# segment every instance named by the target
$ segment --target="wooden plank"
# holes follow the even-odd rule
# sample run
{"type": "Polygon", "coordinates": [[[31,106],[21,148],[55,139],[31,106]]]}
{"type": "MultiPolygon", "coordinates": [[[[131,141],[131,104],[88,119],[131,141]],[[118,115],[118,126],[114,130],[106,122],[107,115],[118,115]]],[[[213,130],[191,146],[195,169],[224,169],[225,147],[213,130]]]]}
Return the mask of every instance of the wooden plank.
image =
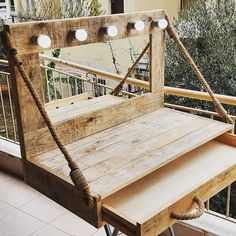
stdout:
{"type": "MultiPolygon", "coordinates": [[[[185,113],[175,112],[177,114],[169,119],[166,116],[170,109],[163,108],[151,113],[146,114],[142,116],[132,120],[121,124],[80,140],[74,142],[66,145],[69,152],[75,157],[77,161],[79,158],[82,162],[84,158],[85,164],[93,157],[89,155],[96,155],[96,153],[108,146],[112,145],[125,139],[142,135],[144,138],[144,133],[148,132],[149,136],[160,134],[169,131],[178,124],[182,124],[188,120],[192,117],[185,113]],[[166,126],[160,127],[159,121],[153,123],[153,120],[158,116],[160,121],[162,119],[165,117],[165,122],[166,126]]],[[[31,161],[35,163],[41,163],[53,157],[57,157],[60,158],[61,152],[57,149],[51,151],[35,157],[31,158],[31,161]]],[[[58,168],[63,165],[62,163],[58,168]]]]}
{"type": "MultiPolygon", "coordinates": [[[[115,210],[115,213],[119,215],[119,211],[126,219],[131,219],[130,223],[137,222],[137,235],[147,236],[152,235],[157,235],[176,222],[170,219],[171,212],[184,213],[193,208],[192,200],[194,196],[198,196],[204,201],[211,197],[234,181],[236,174],[236,169],[235,148],[215,141],[212,141],[194,150],[175,161],[174,161],[142,179],[132,184],[103,200],[103,209],[107,205],[115,210]]],[[[120,219],[112,215],[112,222],[115,220],[119,230],[119,225],[120,219]]],[[[106,220],[109,224],[109,216],[106,216],[106,220]]]]}
{"type": "Polygon", "coordinates": [[[108,221],[113,227],[118,229],[119,227],[120,231],[121,231],[127,235],[136,235],[136,222],[131,219],[128,219],[127,216],[123,215],[122,213],[111,207],[106,204],[103,204],[102,207],[102,217],[104,222],[108,221]],[[117,223],[118,221],[118,225],[117,223]]]}
{"type": "Polygon", "coordinates": [[[164,31],[160,31],[158,32],[150,35],[150,90],[155,93],[164,94],[164,57],[165,59],[164,52],[164,48],[165,50],[164,43],[164,31]]]}
{"type": "MultiPolygon", "coordinates": [[[[131,183],[184,154],[189,151],[205,143],[231,128],[231,125],[189,114],[165,108],[156,111],[109,129],[68,145],[70,147],[69,151],[83,170],[85,176],[90,183],[91,189],[104,197],[131,183]]],[[[68,180],[68,176],[69,170],[65,167],[66,163],[63,157],[58,151],[55,150],[35,157],[31,160],[38,165],[48,167],[50,171],[54,170],[60,174],[64,174],[63,179],[68,180]]]]}
{"type": "Polygon", "coordinates": [[[121,97],[117,97],[110,95],[106,95],[101,97],[85,101],[80,103],[81,104],[76,104],[61,108],[62,109],[55,110],[49,113],[51,119],[54,124],[57,123],[62,122],[66,120],[72,119],[76,117],[84,115],[104,109],[121,103],[127,99],[121,97]]]}
{"type": "MultiPolygon", "coordinates": [[[[137,130],[141,131],[149,128],[151,127],[145,124],[137,123],[134,124],[133,121],[127,128],[127,125],[121,124],[115,127],[110,128],[109,130],[105,130],[85,138],[66,145],[66,147],[71,154],[77,157],[76,158],[76,159],[81,158],[90,154],[93,154],[99,151],[105,147],[117,142],[121,141],[123,138],[127,136],[127,131],[131,134],[137,134],[137,130]]],[[[55,149],[51,151],[32,158],[31,159],[32,162],[37,163],[42,162],[55,156],[60,156],[61,154],[60,150],[59,149],[55,149]]]]}
{"type": "Polygon", "coordinates": [[[236,135],[230,133],[226,133],[216,138],[216,140],[229,145],[236,147],[236,135]]]}
{"type": "Polygon", "coordinates": [[[75,104],[85,100],[88,100],[89,96],[89,94],[87,93],[84,93],[80,94],[70,97],[62,99],[61,99],[48,103],[45,104],[45,108],[48,112],[49,111],[61,108],[65,106],[75,104]]]}
{"type": "MultiPolygon", "coordinates": [[[[153,138],[172,131],[178,126],[187,124],[187,122],[191,124],[196,117],[192,115],[164,108],[135,119],[126,123],[121,124],[117,126],[101,132],[67,145],[67,148],[73,157],[79,162],[79,166],[83,169],[81,164],[85,164],[87,168],[99,163],[102,164],[101,162],[109,159],[116,158],[127,159],[126,161],[131,160],[128,158],[138,158],[137,153],[142,155],[143,149],[136,151],[136,146],[147,141],[152,137],[153,138]],[[131,148],[134,152],[126,158],[122,155],[118,155],[118,153],[114,156],[101,150],[114,150],[115,153],[117,148],[118,147],[124,148],[123,152],[131,153],[131,148]],[[170,111],[174,114],[168,117],[170,111]],[[128,144],[123,146],[122,142],[128,144]]],[[[69,169],[62,165],[66,165],[63,157],[59,150],[54,150],[52,151],[30,159],[31,161],[41,166],[49,167],[49,171],[55,168],[58,173],[64,173],[64,179],[67,179],[69,175],[69,169]],[[54,166],[56,162],[58,166],[54,166]]],[[[145,150],[144,152],[145,156],[147,154],[145,150]]],[[[116,167],[121,164],[120,162],[116,167]]],[[[100,172],[104,175],[103,171],[100,172]]]]}
{"type": "MultiPolygon", "coordinates": [[[[56,124],[55,127],[64,144],[70,143],[76,140],[86,137],[95,133],[114,126],[153,111],[164,106],[162,101],[163,95],[146,94],[139,97],[133,98],[116,105],[111,106],[104,109],[86,114],[80,117],[76,117],[70,120],[56,124]]],[[[44,153],[53,149],[56,147],[55,143],[52,139],[46,127],[30,133],[26,135],[26,146],[29,158],[44,153]]]]}
{"type": "MultiPolygon", "coordinates": [[[[84,170],[83,172],[89,182],[95,181],[98,188],[97,191],[101,187],[99,183],[99,179],[105,179],[106,175],[115,177],[110,181],[104,183],[102,188],[108,190],[112,187],[117,186],[117,182],[122,181],[126,178],[134,177],[134,175],[138,176],[141,168],[137,168],[137,165],[133,165],[137,161],[141,166],[140,158],[146,159],[150,153],[154,152],[155,150],[159,150],[163,147],[197,130],[204,127],[209,124],[207,120],[194,120],[195,125],[193,125],[193,119],[192,121],[176,127],[168,132],[156,136],[146,140],[142,146],[138,145],[133,142],[137,140],[137,136],[130,138],[132,139],[122,141],[109,146],[103,149],[103,152],[107,153],[113,156],[113,157],[100,162],[84,170]],[[186,130],[183,133],[183,128],[186,130]],[[117,177],[121,175],[124,177],[117,177]],[[128,165],[131,168],[127,168],[128,165]]],[[[146,166],[145,160],[142,165],[146,166]]],[[[106,194],[110,194],[108,191],[106,194]]],[[[90,185],[93,186],[93,183],[90,185]]]]}
{"type": "Polygon", "coordinates": [[[132,13],[109,15],[104,16],[86,17],[74,19],[53,20],[41,22],[32,22],[13,24],[9,24],[4,26],[5,30],[10,32],[13,42],[19,54],[35,53],[41,52],[44,50],[38,46],[34,43],[32,39],[36,36],[40,34],[44,34],[49,36],[52,40],[52,44],[50,50],[58,48],[62,48],[75,46],[107,41],[109,40],[118,39],[142,35],[146,35],[156,31],[160,29],[158,29],[151,27],[152,20],[157,20],[165,18],[165,14],[164,10],[154,10],[156,11],[151,11],[136,13],[132,13]],[[101,27],[114,25],[118,28],[119,32],[117,36],[113,38],[104,35],[100,33],[99,34],[101,27]],[[85,42],[80,42],[76,40],[72,37],[72,32],[80,28],[85,29],[88,33],[88,38],[85,42]],[[138,21],[136,20],[143,20],[146,26],[144,31],[140,32],[133,30],[128,30],[127,27],[128,22],[138,21]]]}
{"type": "MultiPolygon", "coordinates": [[[[43,120],[40,113],[35,105],[34,101],[27,88],[19,72],[11,60],[9,60],[12,84],[12,92],[16,114],[18,133],[20,142],[22,158],[26,158],[25,147],[25,134],[36,130],[45,127],[43,120]]],[[[43,101],[43,79],[41,74],[41,70],[39,66],[39,54],[29,54],[26,56],[21,56],[20,58],[24,65],[26,72],[29,76],[35,88],[38,93],[41,100],[43,101]]]]}
{"type": "MultiPolygon", "coordinates": [[[[39,129],[45,126],[45,125],[41,116],[30,93],[17,69],[12,65],[10,65],[12,75],[12,79],[16,82],[17,88],[17,92],[18,96],[21,115],[20,123],[22,123],[23,132],[26,133],[39,129]]],[[[39,66],[39,54],[30,54],[26,56],[21,56],[26,72],[29,76],[42,102],[43,100],[43,93],[44,95],[43,86],[43,79],[41,75],[41,70],[39,66]]]]}
{"type": "MultiPolygon", "coordinates": [[[[107,196],[120,189],[150,173],[172,161],[199,146],[213,139],[217,136],[227,131],[231,126],[226,124],[220,127],[218,122],[214,122],[204,128],[199,129],[194,132],[188,134],[178,139],[174,142],[169,143],[161,148],[157,149],[152,152],[142,156],[141,158],[135,159],[127,165],[125,165],[120,168],[111,171],[105,176],[91,183],[90,184],[91,188],[97,193],[101,194],[102,198],[107,196]]],[[[154,145],[158,145],[159,138],[157,139],[154,145]]],[[[127,149],[128,153],[132,151],[127,149]]]]}
{"type": "Polygon", "coordinates": [[[110,95],[106,95],[87,100],[81,102],[76,104],[72,104],[61,108],[62,109],[56,109],[52,111],[49,111],[48,113],[50,117],[51,118],[55,117],[60,116],[65,113],[76,110],[81,110],[82,108],[91,107],[94,109],[93,107],[96,107],[97,104],[106,102],[106,104],[110,104],[108,103],[111,102],[119,100],[119,101],[126,100],[126,98],[121,97],[117,97],[110,95]]]}

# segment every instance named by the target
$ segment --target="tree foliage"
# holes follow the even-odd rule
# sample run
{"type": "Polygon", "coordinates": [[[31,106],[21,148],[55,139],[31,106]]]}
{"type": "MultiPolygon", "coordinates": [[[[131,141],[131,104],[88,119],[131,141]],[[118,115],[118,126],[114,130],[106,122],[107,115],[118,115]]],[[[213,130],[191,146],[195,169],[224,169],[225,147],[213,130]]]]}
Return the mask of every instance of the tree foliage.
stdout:
{"type": "MultiPolygon", "coordinates": [[[[236,96],[236,8],[234,0],[199,0],[197,1],[190,1],[190,10],[187,12],[180,12],[178,20],[176,20],[174,24],[185,45],[203,74],[215,93],[236,96]]],[[[170,86],[202,91],[203,90],[196,77],[184,60],[180,52],[176,47],[173,41],[167,39],[167,45],[166,52],[167,54],[165,72],[165,77],[166,85],[170,86]]],[[[168,101],[192,107],[207,109],[212,109],[212,105],[208,102],[190,101],[189,99],[168,97],[168,101]]],[[[227,107],[230,112],[235,114],[235,108],[227,107]]]]}
{"type": "MultiPolygon", "coordinates": [[[[190,8],[189,12],[180,12],[179,17],[174,23],[175,27],[182,38],[182,40],[199,68],[211,87],[215,93],[236,96],[236,6],[234,0],[200,0],[196,1],[190,1],[190,8]]],[[[204,90],[191,70],[190,65],[187,65],[175,43],[167,38],[165,77],[166,85],[170,86],[202,91],[204,90]]],[[[166,102],[174,103],[191,107],[206,109],[213,109],[212,103],[183,98],[179,98],[168,96],[166,102]]],[[[225,189],[210,200],[210,208],[222,214],[226,214],[226,206],[227,192],[225,189]]],[[[236,218],[236,206],[234,201],[231,201],[230,210],[230,216],[236,218]]],[[[231,199],[235,199],[236,193],[236,183],[232,184],[231,199]]],[[[236,114],[236,107],[226,107],[231,114],[236,114]]]]}
{"type": "Polygon", "coordinates": [[[18,14],[20,21],[39,20],[59,19],[80,17],[100,15],[104,13],[105,12],[101,9],[101,5],[98,0],[60,0],[62,1],[54,0],[49,1],[47,0],[38,0],[36,4],[34,9],[31,11],[27,10],[29,9],[24,9],[22,13],[18,13],[18,14]]]}

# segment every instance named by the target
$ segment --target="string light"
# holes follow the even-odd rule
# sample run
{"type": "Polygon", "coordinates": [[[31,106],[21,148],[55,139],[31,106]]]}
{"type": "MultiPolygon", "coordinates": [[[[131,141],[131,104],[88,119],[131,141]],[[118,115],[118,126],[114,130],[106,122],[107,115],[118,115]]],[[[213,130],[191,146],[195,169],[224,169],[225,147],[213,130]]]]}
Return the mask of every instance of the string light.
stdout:
{"type": "Polygon", "coordinates": [[[116,26],[112,25],[113,26],[109,26],[105,28],[105,32],[108,36],[113,37],[117,36],[118,34],[118,28],[116,26]]]}
{"type": "Polygon", "coordinates": [[[133,22],[129,22],[128,24],[128,28],[133,29],[139,31],[143,31],[145,28],[145,23],[141,20],[140,20],[133,22]]]}
{"type": "Polygon", "coordinates": [[[88,37],[87,31],[83,29],[79,29],[75,31],[75,37],[78,41],[82,41],[81,42],[86,40],[88,37]]]}
{"type": "Polygon", "coordinates": [[[168,25],[168,23],[166,19],[161,19],[157,21],[153,21],[154,25],[155,26],[156,26],[161,29],[166,29],[168,25]]]}
{"type": "Polygon", "coordinates": [[[40,35],[37,36],[36,42],[40,47],[45,48],[45,49],[50,47],[52,42],[50,37],[49,36],[40,34],[40,35]]]}

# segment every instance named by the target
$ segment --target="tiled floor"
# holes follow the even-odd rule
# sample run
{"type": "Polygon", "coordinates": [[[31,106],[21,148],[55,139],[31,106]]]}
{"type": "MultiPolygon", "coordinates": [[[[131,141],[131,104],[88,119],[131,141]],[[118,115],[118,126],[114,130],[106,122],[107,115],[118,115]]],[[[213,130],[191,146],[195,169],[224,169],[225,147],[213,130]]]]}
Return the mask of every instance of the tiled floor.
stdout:
{"type": "Polygon", "coordinates": [[[24,182],[3,172],[0,171],[0,236],[73,236],[106,236],[105,232],[103,228],[98,230],[51,200],[25,184],[24,182]]]}

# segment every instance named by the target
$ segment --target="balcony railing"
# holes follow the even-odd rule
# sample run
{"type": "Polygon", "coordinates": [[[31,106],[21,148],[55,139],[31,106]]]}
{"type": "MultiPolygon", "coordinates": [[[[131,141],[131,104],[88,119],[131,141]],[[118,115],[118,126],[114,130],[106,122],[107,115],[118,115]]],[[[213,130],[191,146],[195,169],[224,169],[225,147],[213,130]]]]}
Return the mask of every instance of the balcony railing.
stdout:
{"type": "MultiPolygon", "coordinates": [[[[41,55],[41,59],[43,59],[45,64],[41,65],[46,78],[45,85],[45,91],[44,102],[49,103],[53,101],[68,97],[87,92],[92,97],[102,96],[109,92],[113,87],[108,84],[112,81],[120,81],[122,76],[99,70],[63,60],[41,55]],[[48,62],[53,62],[54,64],[53,68],[49,66],[48,62]]],[[[15,142],[18,141],[17,130],[15,116],[15,112],[12,99],[11,84],[9,73],[1,71],[0,74],[0,102],[1,106],[0,111],[0,138],[11,140],[15,142]]],[[[219,216],[223,219],[236,223],[236,212],[232,213],[232,206],[235,206],[236,199],[234,199],[236,194],[232,184],[224,190],[224,203],[223,210],[218,212],[212,207],[211,202],[215,197],[209,199],[206,203],[206,208],[209,213],[219,216]]],[[[207,101],[212,101],[207,93],[183,89],[169,87],[165,87],[165,94],[179,97],[183,97],[207,101]]],[[[208,117],[212,119],[220,119],[216,112],[198,109],[172,104],[166,103],[165,106],[174,109],[202,116],[208,117]]],[[[138,94],[148,89],[148,82],[130,78],[128,78],[129,83],[136,87],[142,88],[134,93],[123,90],[122,92],[124,96],[138,96],[138,94]]],[[[236,97],[221,95],[216,95],[220,102],[227,105],[236,106],[236,97]]],[[[0,65],[8,66],[7,61],[0,60],[0,65]]],[[[236,116],[231,115],[235,127],[236,116]]]]}

